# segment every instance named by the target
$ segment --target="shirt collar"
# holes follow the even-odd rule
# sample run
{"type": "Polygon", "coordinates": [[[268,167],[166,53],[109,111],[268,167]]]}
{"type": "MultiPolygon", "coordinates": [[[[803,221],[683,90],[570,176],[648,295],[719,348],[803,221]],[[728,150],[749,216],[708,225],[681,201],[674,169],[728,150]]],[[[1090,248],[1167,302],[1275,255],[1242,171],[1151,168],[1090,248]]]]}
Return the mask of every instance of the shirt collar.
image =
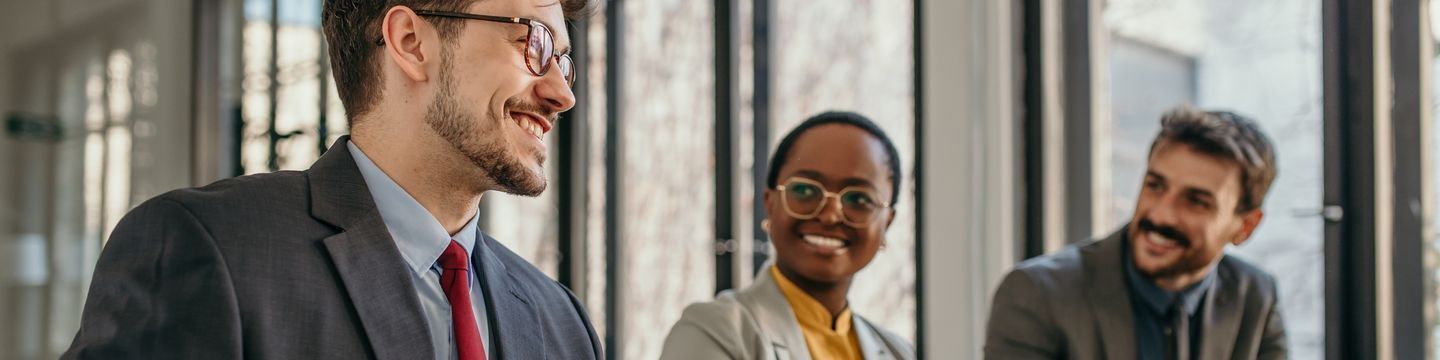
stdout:
{"type": "Polygon", "coordinates": [[[790,306],[802,328],[818,329],[835,333],[841,335],[848,335],[852,328],[852,313],[848,306],[837,316],[832,319],[828,310],[820,302],[809,295],[795,285],[780,272],[777,267],[771,266],[771,274],[790,306]]]}
{"type": "Polygon", "coordinates": [[[440,223],[414,198],[387,175],[353,142],[346,142],[374,200],[381,217],[395,242],[403,258],[417,274],[429,270],[448,246],[451,240],[459,242],[468,254],[474,254],[474,247],[477,241],[478,216],[474,216],[454,235],[448,234],[440,223]]]}
{"type": "Polygon", "coordinates": [[[1134,298],[1139,300],[1147,308],[1158,314],[1166,314],[1169,308],[1177,296],[1181,298],[1187,315],[1193,316],[1199,309],[1206,293],[1211,287],[1215,280],[1215,271],[1209,271],[1200,281],[1186,289],[1176,292],[1165,290],[1143,275],[1134,264],[1134,260],[1130,255],[1130,248],[1128,236],[1121,235],[1124,240],[1123,260],[1126,276],[1126,284],[1134,298]]]}

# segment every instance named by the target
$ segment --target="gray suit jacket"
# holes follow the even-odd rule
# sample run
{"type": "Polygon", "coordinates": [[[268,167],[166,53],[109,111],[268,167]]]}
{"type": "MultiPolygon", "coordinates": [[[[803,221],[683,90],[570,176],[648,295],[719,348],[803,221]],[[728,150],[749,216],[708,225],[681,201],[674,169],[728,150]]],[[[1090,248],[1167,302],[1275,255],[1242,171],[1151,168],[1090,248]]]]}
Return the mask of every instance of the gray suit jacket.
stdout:
{"type": "MultiPolygon", "coordinates": [[[[1059,252],[1023,262],[1004,279],[996,292],[988,325],[985,352],[986,359],[1133,359],[1137,356],[1131,303],[1123,275],[1123,230],[1099,241],[1089,241],[1070,246],[1059,252]]],[[[1199,359],[1286,359],[1287,348],[1279,310],[1274,279],[1256,267],[1227,254],[1217,266],[1217,281],[1206,295],[1201,314],[1203,318],[1199,359]]]]}
{"type": "MultiPolygon", "coordinates": [[[[83,314],[81,327],[64,359],[435,359],[425,317],[407,266],[392,239],[342,138],[306,172],[289,171],[227,179],[204,187],[172,191],[143,203],[120,221],[101,254],[83,314]]],[[[582,306],[570,292],[487,235],[475,250],[474,267],[479,270],[489,314],[493,352],[497,359],[602,359],[601,345],[582,306]]]]}
{"type": "MultiPolygon", "coordinates": [[[[738,292],[730,290],[720,293],[714,301],[692,304],[685,309],[681,319],[673,327],[665,342],[661,359],[689,360],[732,359],[775,360],[799,360],[810,359],[807,345],[793,311],[771,275],[770,266],[766,266],[752,285],[738,292]]],[[[899,336],[875,326],[858,315],[852,315],[853,324],[864,358],[868,360],[887,359],[907,360],[916,358],[913,347],[899,336]]]]}

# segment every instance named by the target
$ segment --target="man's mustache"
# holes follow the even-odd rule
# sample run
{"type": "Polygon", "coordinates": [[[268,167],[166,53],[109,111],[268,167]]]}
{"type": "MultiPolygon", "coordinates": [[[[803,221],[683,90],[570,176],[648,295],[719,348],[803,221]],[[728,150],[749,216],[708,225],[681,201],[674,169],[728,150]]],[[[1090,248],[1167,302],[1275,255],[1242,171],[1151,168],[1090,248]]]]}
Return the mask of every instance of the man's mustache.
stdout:
{"type": "Polygon", "coordinates": [[[1147,219],[1142,219],[1138,222],[1139,230],[1144,231],[1153,232],[1165,237],[1173,240],[1182,247],[1188,248],[1191,243],[1189,239],[1181,232],[1173,227],[1157,225],[1147,219]]]}

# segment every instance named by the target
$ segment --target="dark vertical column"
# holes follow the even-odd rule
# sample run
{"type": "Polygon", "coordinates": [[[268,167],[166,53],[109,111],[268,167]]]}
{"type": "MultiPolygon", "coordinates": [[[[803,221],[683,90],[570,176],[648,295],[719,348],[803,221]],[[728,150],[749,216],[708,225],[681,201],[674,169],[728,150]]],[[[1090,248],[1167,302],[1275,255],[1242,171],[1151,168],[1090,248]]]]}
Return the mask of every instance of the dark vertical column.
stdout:
{"type": "Polygon", "coordinates": [[[621,144],[623,134],[622,129],[623,80],[624,42],[625,35],[624,0],[613,0],[606,6],[606,98],[605,185],[606,200],[605,205],[605,251],[606,287],[605,291],[606,325],[606,358],[619,359],[619,324],[624,317],[619,311],[619,289],[622,285],[619,281],[622,223],[623,200],[621,170],[623,151],[621,144]]]}
{"type": "Polygon", "coordinates": [[[1067,184],[1064,197],[1066,218],[1064,236],[1068,239],[1086,239],[1092,235],[1094,191],[1092,178],[1093,166],[1093,144],[1092,117],[1094,102],[1091,65],[1093,51],[1091,42],[1093,22],[1098,14],[1093,14],[1091,1],[1063,1],[1062,9],[1063,43],[1063,67],[1064,131],[1065,135],[1063,147],[1065,156],[1064,176],[1067,184]]]}
{"type": "Polygon", "coordinates": [[[925,286],[927,275],[925,271],[924,252],[926,241],[924,228],[927,220],[925,202],[926,186],[924,172],[924,165],[927,158],[924,133],[926,121],[924,117],[925,102],[924,73],[925,66],[924,59],[924,0],[913,0],[913,67],[914,131],[913,135],[915,148],[914,173],[915,180],[914,199],[915,219],[914,236],[915,258],[914,256],[915,276],[916,327],[916,349],[918,358],[926,358],[926,344],[924,344],[926,324],[925,286]]]}
{"type": "Polygon", "coordinates": [[[1394,348],[1396,359],[1422,359],[1427,356],[1429,333],[1425,313],[1428,285],[1424,257],[1428,244],[1434,238],[1425,233],[1425,220],[1428,215],[1422,207],[1429,194],[1425,192],[1424,182],[1427,178],[1423,171],[1430,160],[1425,140],[1429,136],[1427,122],[1433,121],[1426,116],[1431,103],[1425,95],[1430,93],[1425,88],[1434,54],[1430,52],[1431,34],[1427,23],[1429,11],[1425,0],[1391,0],[1391,21],[1392,25],[1390,51],[1393,76],[1394,102],[1391,115],[1395,156],[1393,220],[1394,241],[1392,251],[1393,286],[1394,348]]]}
{"type": "Polygon", "coordinates": [[[753,146],[752,152],[754,193],[753,230],[753,272],[758,273],[768,260],[769,239],[768,235],[761,226],[767,215],[764,203],[764,193],[768,190],[767,179],[769,162],[771,112],[771,69],[773,62],[770,31],[773,9],[772,0],[752,0],[753,72],[752,76],[753,90],[752,108],[753,116],[752,126],[753,146]]]}
{"type": "Polygon", "coordinates": [[[739,43],[738,39],[739,25],[739,0],[715,0],[713,17],[714,55],[714,173],[715,186],[714,190],[715,266],[715,292],[734,288],[734,274],[735,252],[738,247],[737,231],[737,186],[736,177],[739,166],[739,123],[737,114],[738,104],[739,43]]]}
{"type": "Polygon", "coordinates": [[[270,25],[271,29],[270,38],[270,62],[269,66],[268,111],[269,124],[267,132],[268,138],[268,157],[267,164],[270,171],[279,170],[278,161],[277,145],[280,138],[276,126],[279,81],[278,80],[278,32],[280,28],[278,20],[279,0],[270,0],[270,25]]]}
{"type": "Polygon", "coordinates": [[[1375,110],[1373,21],[1374,5],[1371,0],[1325,0],[1323,5],[1324,140],[1325,144],[1324,193],[1326,221],[1325,234],[1326,359],[1360,359],[1378,357],[1376,330],[1375,211],[1375,110]]]}
{"type": "MultiPolygon", "coordinates": [[[[327,81],[330,77],[327,45],[322,33],[319,43],[319,48],[317,60],[317,65],[318,69],[316,76],[319,89],[317,128],[317,154],[324,154],[328,147],[327,141],[329,136],[330,130],[328,125],[329,89],[327,81]]],[[[316,1],[316,6],[323,6],[323,1],[316,1]]]]}
{"type": "Polygon", "coordinates": [[[1021,40],[1023,61],[1022,68],[1022,144],[1024,191],[1023,212],[1024,218],[1022,256],[1028,258],[1044,254],[1045,195],[1044,150],[1046,145],[1044,139],[1044,79],[1043,14],[1043,0],[1024,0],[1020,10],[1022,14],[1021,40]]]}
{"type": "Polygon", "coordinates": [[[581,21],[569,26],[572,51],[571,56],[575,64],[577,74],[575,82],[572,86],[576,100],[576,106],[563,114],[556,128],[557,144],[556,185],[559,229],[556,248],[559,252],[558,281],[567,288],[576,289],[578,283],[583,281],[585,270],[583,258],[587,255],[584,247],[587,231],[588,190],[589,130],[589,84],[591,80],[584,70],[589,68],[590,56],[588,37],[589,21],[581,21]]]}

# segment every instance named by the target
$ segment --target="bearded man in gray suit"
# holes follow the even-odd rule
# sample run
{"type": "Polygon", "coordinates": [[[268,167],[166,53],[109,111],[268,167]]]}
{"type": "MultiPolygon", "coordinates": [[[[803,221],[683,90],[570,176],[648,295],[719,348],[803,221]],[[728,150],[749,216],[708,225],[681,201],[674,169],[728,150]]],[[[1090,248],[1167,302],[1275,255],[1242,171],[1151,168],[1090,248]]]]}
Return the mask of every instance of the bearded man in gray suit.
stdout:
{"type": "Polygon", "coordinates": [[[99,259],[79,331],[65,359],[602,359],[600,340],[574,295],[476,227],[478,203],[487,190],[533,196],[545,190],[543,138],[559,114],[576,104],[571,88],[575,72],[565,20],[592,10],[586,0],[327,0],[321,17],[338,91],[352,126],[352,137],[342,137],[309,169],[241,177],[164,194],[139,205],[118,224],[99,259]]]}
{"type": "Polygon", "coordinates": [[[1131,223],[1107,238],[1075,244],[1055,253],[1023,262],[1005,278],[994,296],[984,355],[992,359],[1284,359],[1287,351],[1274,278],[1256,267],[1224,252],[1228,245],[1239,245],[1248,240],[1264,216],[1260,206],[1277,172],[1272,143],[1251,120],[1229,112],[1205,112],[1182,106],[1164,115],[1161,132],[1151,145],[1147,169],[1131,223]]]}

